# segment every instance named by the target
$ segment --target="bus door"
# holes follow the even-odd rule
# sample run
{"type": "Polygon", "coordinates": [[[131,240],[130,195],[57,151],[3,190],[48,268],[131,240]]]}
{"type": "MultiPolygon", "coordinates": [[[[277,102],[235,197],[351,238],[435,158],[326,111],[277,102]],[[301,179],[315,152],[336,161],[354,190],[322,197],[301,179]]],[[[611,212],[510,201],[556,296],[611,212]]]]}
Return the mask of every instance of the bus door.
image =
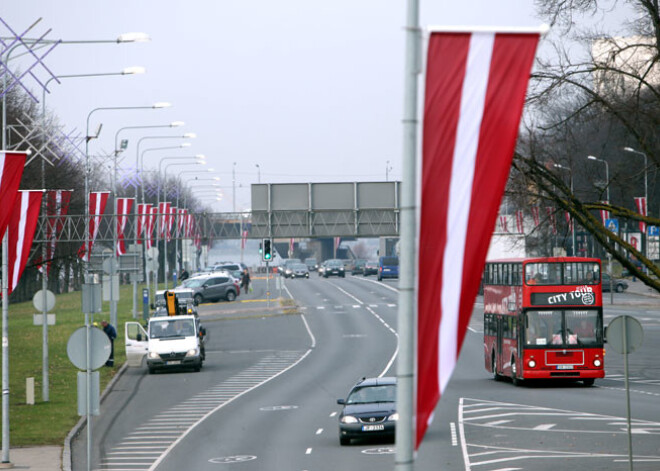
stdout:
{"type": "Polygon", "coordinates": [[[497,315],[496,318],[496,363],[495,367],[497,373],[501,373],[503,369],[503,362],[502,358],[503,352],[503,328],[505,320],[502,315],[497,315]]]}

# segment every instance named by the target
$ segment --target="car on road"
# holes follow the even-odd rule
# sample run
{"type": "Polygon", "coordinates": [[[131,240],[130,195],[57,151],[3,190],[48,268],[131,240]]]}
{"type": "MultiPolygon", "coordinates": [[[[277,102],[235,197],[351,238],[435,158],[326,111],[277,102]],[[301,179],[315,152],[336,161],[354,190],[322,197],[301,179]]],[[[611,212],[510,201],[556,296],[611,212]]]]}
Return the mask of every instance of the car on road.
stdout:
{"type": "Polygon", "coordinates": [[[364,266],[363,271],[363,276],[376,275],[378,274],[378,263],[374,261],[367,261],[364,266]]]}
{"type": "Polygon", "coordinates": [[[379,264],[377,276],[378,276],[378,282],[385,278],[399,278],[399,258],[395,256],[384,256],[379,258],[379,264]]]}
{"type": "Polygon", "coordinates": [[[285,278],[309,278],[309,271],[307,265],[301,263],[296,264],[290,264],[285,270],[283,274],[285,278]]]}
{"type": "Polygon", "coordinates": [[[285,276],[286,269],[290,266],[294,264],[299,264],[303,262],[300,259],[296,258],[290,258],[288,259],[284,259],[284,260],[280,266],[278,267],[278,271],[281,276],[285,276]]]}
{"type": "Polygon", "coordinates": [[[393,439],[395,434],[395,428],[398,417],[396,410],[396,377],[380,377],[378,378],[363,378],[352,387],[346,399],[338,399],[337,404],[342,405],[343,409],[339,416],[339,440],[341,445],[349,445],[352,439],[375,437],[393,439]]]}
{"type": "MultiPolygon", "coordinates": [[[[623,279],[617,278],[612,278],[612,284],[613,288],[617,293],[621,293],[626,290],[629,286],[627,281],[623,279]]],[[[610,275],[606,273],[602,273],[602,292],[610,292],[610,275]]]]}
{"type": "Polygon", "coordinates": [[[309,272],[318,270],[319,266],[316,258],[311,257],[305,259],[304,262],[308,268],[309,272]]]}
{"type": "Polygon", "coordinates": [[[211,301],[217,301],[224,299],[230,302],[235,300],[240,293],[240,286],[236,280],[229,276],[212,274],[208,276],[192,278],[187,280],[186,287],[193,290],[193,299],[198,304],[211,301]]]}
{"type": "Polygon", "coordinates": [[[364,273],[364,267],[367,261],[363,259],[356,259],[353,264],[351,271],[352,276],[353,275],[362,274],[364,273]]]}
{"type": "Polygon", "coordinates": [[[327,278],[330,276],[334,276],[345,277],[345,269],[342,260],[338,259],[330,259],[325,262],[323,273],[323,277],[327,278]]]}

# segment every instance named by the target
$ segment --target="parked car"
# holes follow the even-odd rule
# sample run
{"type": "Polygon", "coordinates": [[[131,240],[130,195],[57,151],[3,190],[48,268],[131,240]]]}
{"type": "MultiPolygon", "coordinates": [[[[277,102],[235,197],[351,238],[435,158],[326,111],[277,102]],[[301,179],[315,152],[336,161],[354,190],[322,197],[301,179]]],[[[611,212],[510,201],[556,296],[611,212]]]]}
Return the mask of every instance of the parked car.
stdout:
{"type": "Polygon", "coordinates": [[[309,278],[309,271],[307,265],[301,263],[296,264],[291,264],[286,268],[284,273],[284,277],[289,278],[309,278]]]}
{"type": "Polygon", "coordinates": [[[199,304],[210,301],[217,301],[224,299],[230,302],[235,300],[240,293],[240,288],[238,283],[232,278],[228,276],[218,275],[213,274],[205,277],[199,277],[188,280],[186,287],[193,290],[194,294],[193,296],[196,303],[199,304]]]}
{"type": "Polygon", "coordinates": [[[318,270],[319,266],[316,258],[306,258],[304,262],[310,272],[318,270]]]}
{"type": "MultiPolygon", "coordinates": [[[[617,278],[612,278],[612,282],[613,288],[617,293],[621,293],[626,290],[629,286],[627,281],[623,279],[617,278]]],[[[601,273],[602,281],[602,292],[610,292],[610,275],[606,273],[601,273]]]]}
{"type": "Polygon", "coordinates": [[[345,270],[344,265],[342,261],[338,259],[330,259],[325,262],[325,267],[323,271],[323,275],[326,279],[330,276],[334,276],[345,277],[345,270]]]}
{"type": "Polygon", "coordinates": [[[378,274],[378,263],[374,261],[367,261],[364,266],[363,269],[363,276],[376,275],[378,274]]]}
{"type": "Polygon", "coordinates": [[[380,378],[364,378],[356,383],[349,393],[346,399],[338,399],[337,403],[344,407],[339,416],[339,440],[341,445],[349,445],[351,440],[355,438],[380,437],[394,439],[396,422],[399,418],[396,409],[396,377],[384,377],[380,378]]]}
{"type": "Polygon", "coordinates": [[[380,281],[385,278],[399,278],[399,261],[398,257],[394,256],[385,256],[379,258],[378,276],[378,280],[380,281]]]}

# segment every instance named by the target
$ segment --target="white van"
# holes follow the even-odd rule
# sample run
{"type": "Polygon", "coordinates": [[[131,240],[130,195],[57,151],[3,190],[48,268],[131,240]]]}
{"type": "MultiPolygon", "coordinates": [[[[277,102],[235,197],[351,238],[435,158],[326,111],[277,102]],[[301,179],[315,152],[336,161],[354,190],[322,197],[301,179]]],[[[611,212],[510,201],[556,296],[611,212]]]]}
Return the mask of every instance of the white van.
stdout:
{"type": "Polygon", "coordinates": [[[206,331],[201,325],[198,317],[191,315],[183,316],[175,316],[153,317],[149,320],[147,333],[139,322],[127,322],[125,326],[126,354],[128,366],[140,367],[142,363],[142,359],[146,354],[149,373],[153,373],[156,369],[164,369],[174,367],[189,367],[199,372],[205,358],[204,344],[206,331]]]}

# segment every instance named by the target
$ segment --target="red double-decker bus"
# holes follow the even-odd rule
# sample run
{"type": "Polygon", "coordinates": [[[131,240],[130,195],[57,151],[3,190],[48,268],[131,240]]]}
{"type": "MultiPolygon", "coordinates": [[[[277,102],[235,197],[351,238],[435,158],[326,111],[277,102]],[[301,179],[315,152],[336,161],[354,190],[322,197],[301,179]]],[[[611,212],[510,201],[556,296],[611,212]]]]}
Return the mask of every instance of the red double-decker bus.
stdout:
{"type": "Polygon", "coordinates": [[[603,319],[600,260],[595,258],[565,257],[550,257],[487,261],[483,278],[484,292],[484,341],[485,367],[495,378],[510,377],[515,385],[525,379],[573,379],[591,387],[596,378],[604,378],[603,319]]]}

